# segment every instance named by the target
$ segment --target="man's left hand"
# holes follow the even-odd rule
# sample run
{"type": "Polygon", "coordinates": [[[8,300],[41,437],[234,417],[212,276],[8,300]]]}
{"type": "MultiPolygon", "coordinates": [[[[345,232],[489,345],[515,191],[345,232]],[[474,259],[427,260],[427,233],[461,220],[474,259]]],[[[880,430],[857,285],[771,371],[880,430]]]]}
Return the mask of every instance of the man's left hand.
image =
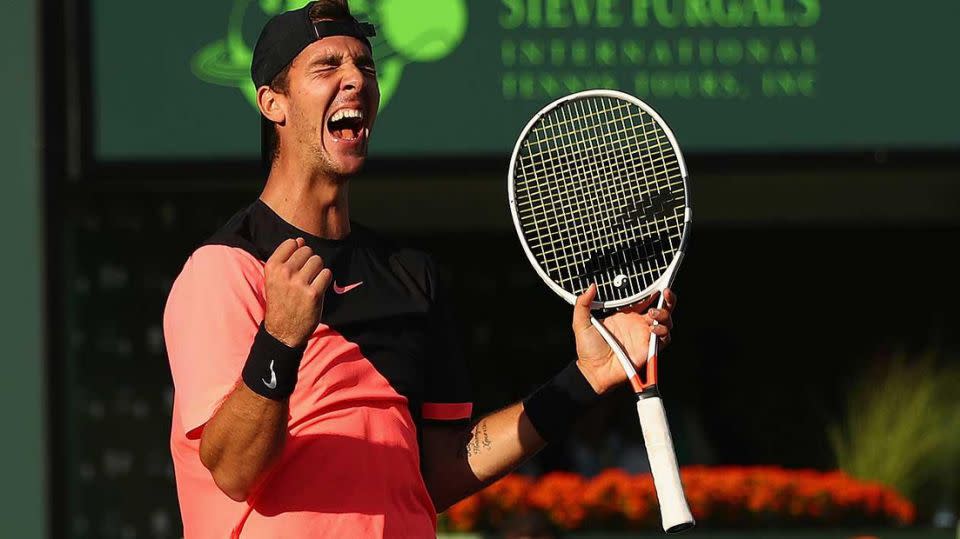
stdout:
{"type": "MultiPolygon", "coordinates": [[[[660,339],[658,344],[661,348],[670,343],[670,331],[673,325],[671,315],[676,303],[676,297],[669,288],[664,293],[664,305],[663,309],[649,308],[657,298],[656,294],[641,303],[625,308],[614,314],[605,318],[601,322],[620,344],[638,370],[646,361],[651,333],[660,339]],[[654,320],[659,324],[654,326],[654,320]]],[[[590,305],[596,295],[596,285],[592,285],[577,299],[574,309],[572,325],[576,341],[577,365],[596,392],[602,394],[627,380],[624,370],[613,351],[591,322],[590,305]]]]}

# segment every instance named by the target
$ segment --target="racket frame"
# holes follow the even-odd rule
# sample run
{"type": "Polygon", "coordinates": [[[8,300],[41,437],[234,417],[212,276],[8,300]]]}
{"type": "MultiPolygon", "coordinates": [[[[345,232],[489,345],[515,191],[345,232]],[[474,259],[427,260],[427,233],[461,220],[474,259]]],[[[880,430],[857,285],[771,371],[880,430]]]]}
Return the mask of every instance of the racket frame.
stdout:
{"type": "Polygon", "coordinates": [[[531,264],[547,286],[570,304],[575,304],[577,296],[562,288],[549,277],[536,259],[523,234],[519,216],[515,190],[515,172],[521,146],[531,130],[542,117],[565,103],[591,97],[604,97],[623,100],[632,103],[654,118],[658,125],[663,129],[675,152],[680,169],[684,190],[684,225],[679,248],[667,268],[660,277],[643,290],[626,298],[606,301],[592,301],[591,310],[605,310],[619,308],[641,302],[653,294],[670,286],[689,239],[689,233],[692,217],[688,180],[688,173],[684,159],[674,134],[660,115],[648,105],[634,96],[616,90],[600,89],[592,89],[571,94],[556,100],[545,106],[527,123],[517,140],[510,161],[508,177],[508,197],[511,214],[521,245],[531,264]]]}
{"type": "MultiPolygon", "coordinates": [[[[591,315],[591,322],[613,350],[637,396],[637,410],[643,433],[660,508],[663,530],[669,534],[682,532],[696,526],[685,497],[669,427],[657,384],[657,337],[651,332],[646,364],[645,380],[641,380],[632,362],[619,343],[597,318],[591,315]]],[[[520,149],[530,131],[543,116],[565,103],[591,97],[605,97],[623,100],[632,103],[651,116],[667,136],[677,157],[684,189],[684,224],[680,244],[666,270],[644,290],[623,299],[607,301],[592,301],[590,310],[611,310],[641,302],[655,293],[660,293],[657,306],[663,309],[664,302],[663,291],[671,285],[684,255],[692,222],[687,169],[680,148],[672,131],[660,115],[645,103],[631,95],[612,90],[598,89],[575,93],[556,100],[543,108],[529,121],[519,136],[511,157],[508,178],[508,195],[512,218],[522,246],[531,264],[547,286],[570,304],[575,304],[577,296],[563,289],[545,273],[529,247],[522,231],[515,194],[515,171],[520,149]]]]}

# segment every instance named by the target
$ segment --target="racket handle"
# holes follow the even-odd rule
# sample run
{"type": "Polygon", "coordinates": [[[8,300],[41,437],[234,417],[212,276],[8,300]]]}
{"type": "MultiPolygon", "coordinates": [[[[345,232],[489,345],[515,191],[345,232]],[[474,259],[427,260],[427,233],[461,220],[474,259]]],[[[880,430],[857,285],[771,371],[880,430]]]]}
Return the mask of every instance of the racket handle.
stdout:
{"type": "Polygon", "coordinates": [[[673,444],[662,400],[657,395],[639,399],[637,409],[660,508],[663,528],[666,533],[677,533],[694,527],[695,523],[684,494],[673,444]]]}

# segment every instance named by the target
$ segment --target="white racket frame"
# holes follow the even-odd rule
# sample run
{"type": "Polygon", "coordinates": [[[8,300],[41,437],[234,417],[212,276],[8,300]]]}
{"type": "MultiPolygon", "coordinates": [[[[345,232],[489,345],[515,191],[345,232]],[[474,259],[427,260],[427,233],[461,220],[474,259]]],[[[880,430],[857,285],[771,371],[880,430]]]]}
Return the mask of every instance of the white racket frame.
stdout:
{"type": "MultiPolygon", "coordinates": [[[[623,100],[634,104],[653,117],[666,134],[676,154],[684,186],[685,206],[684,225],[680,245],[665,272],[645,289],[624,299],[591,302],[591,310],[619,308],[641,302],[659,291],[658,308],[662,308],[664,303],[662,292],[672,284],[689,239],[689,232],[692,221],[687,169],[680,148],[672,131],[660,115],[644,102],[626,93],[604,89],[595,89],[572,94],[556,100],[543,108],[528,122],[518,138],[511,157],[508,178],[508,194],[511,213],[520,242],[532,266],[547,286],[573,306],[578,296],[563,289],[546,274],[533,254],[523,234],[515,196],[515,180],[514,173],[520,149],[529,132],[543,116],[565,103],[591,97],[606,97],[623,100]]],[[[650,394],[638,394],[637,412],[640,422],[661,511],[662,526],[666,533],[675,533],[692,528],[695,524],[684,494],[673,444],[662,401],[655,390],[650,394]]],[[[638,379],[634,365],[620,344],[599,320],[591,315],[591,322],[615,353],[629,380],[638,379]]],[[[651,333],[646,361],[651,361],[657,354],[657,338],[651,333]]]]}
{"type": "Polygon", "coordinates": [[[515,195],[515,168],[521,146],[532,128],[543,116],[565,103],[591,97],[608,97],[631,102],[653,117],[664,131],[675,151],[680,169],[684,187],[685,203],[684,227],[679,249],[664,274],[642,291],[623,299],[606,301],[594,301],[591,305],[591,310],[617,308],[637,303],[669,286],[676,269],[688,242],[690,225],[692,221],[687,168],[678,143],[672,131],[660,115],[648,105],[634,96],[614,90],[596,89],[575,93],[556,100],[543,108],[528,122],[518,138],[511,157],[508,178],[508,194],[511,213],[515,228],[526,255],[542,280],[556,293],[572,305],[575,304],[577,296],[567,291],[555,283],[543,270],[533,254],[523,235],[515,195]]]}

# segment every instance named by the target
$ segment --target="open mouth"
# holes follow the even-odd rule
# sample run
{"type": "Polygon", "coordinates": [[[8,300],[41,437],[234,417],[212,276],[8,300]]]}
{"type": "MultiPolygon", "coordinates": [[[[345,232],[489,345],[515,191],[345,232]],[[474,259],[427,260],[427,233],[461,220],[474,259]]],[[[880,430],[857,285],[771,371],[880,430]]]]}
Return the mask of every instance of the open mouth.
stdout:
{"type": "Polygon", "coordinates": [[[332,136],[337,140],[348,141],[354,141],[360,138],[364,128],[364,113],[359,109],[341,109],[333,114],[327,122],[327,127],[332,136]]]}

